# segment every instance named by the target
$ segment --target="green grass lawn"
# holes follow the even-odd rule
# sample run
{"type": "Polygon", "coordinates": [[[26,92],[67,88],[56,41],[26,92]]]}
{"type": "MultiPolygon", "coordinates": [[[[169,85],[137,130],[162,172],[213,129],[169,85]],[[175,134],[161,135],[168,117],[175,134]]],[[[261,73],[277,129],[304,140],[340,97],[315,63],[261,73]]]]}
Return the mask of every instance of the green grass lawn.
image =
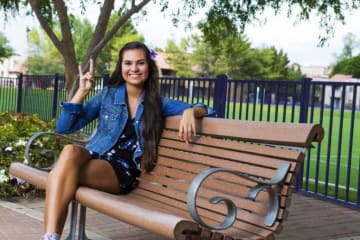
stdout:
{"type": "Polygon", "coordinates": [[[17,107],[17,103],[18,89],[16,88],[14,88],[0,87],[0,112],[16,111],[17,107]]]}
{"type": "MultiPolygon", "coordinates": [[[[311,154],[310,162],[306,162],[305,166],[308,170],[309,179],[314,179],[314,176],[319,176],[319,190],[326,194],[344,199],[350,199],[355,202],[359,185],[359,169],[360,147],[359,131],[360,131],[360,111],[352,112],[346,109],[342,114],[340,110],[333,110],[327,109],[321,114],[320,110],[314,111],[313,117],[315,122],[321,123],[325,131],[325,136],[323,141],[316,151],[312,151],[311,154]],[[322,182],[329,182],[329,185],[325,189],[322,182]],[[346,197],[346,188],[348,188],[349,193],[346,197]],[[315,156],[317,152],[321,153],[319,157],[315,156]],[[339,187],[336,189],[336,184],[339,187]]],[[[309,188],[315,188],[315,182],[309,182],[309,188]]]]}

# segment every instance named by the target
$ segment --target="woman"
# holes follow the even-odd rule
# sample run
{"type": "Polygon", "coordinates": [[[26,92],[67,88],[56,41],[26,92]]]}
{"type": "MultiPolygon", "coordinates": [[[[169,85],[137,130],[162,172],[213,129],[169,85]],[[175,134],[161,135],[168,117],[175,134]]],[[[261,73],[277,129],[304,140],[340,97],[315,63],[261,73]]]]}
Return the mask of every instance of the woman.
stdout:
{"type": "Polygon", "coordinates": [[[89,72],[84,74],[79,66],[80,80],[79,88],[71,101],[62,103],[63,110],[57,122],[56,131],[60,133],[70,133],[80,129],[93,120],[98,118],[98,125],[96,133],[85,147],[73,144],[65,146],[60,155],[57,164],[49,174],[47,181],[44,218],[45,234],[42,239],[59,239],[65,223],[69,203],[73,198],[78,185],[83,185],[114,194],[126,194],[136,187],[137,183],[136,179],[142,171],[150,171],[154,168],[157,154],[157,144],[160,138],[163,126],[163,117],[182,114],[179,129],[179,137],[188,142],[195,133],[195,119],[214,112],[201,104],[193,106],[183,102],[163,98],[159,96],[158,70],[148,48],[141,42],[130,42],[120,50],[117,65],[109,80],[108,85],[103,91],[84,104],[83,103],[93,86],[93,63],[91,59],[89,72]]]}

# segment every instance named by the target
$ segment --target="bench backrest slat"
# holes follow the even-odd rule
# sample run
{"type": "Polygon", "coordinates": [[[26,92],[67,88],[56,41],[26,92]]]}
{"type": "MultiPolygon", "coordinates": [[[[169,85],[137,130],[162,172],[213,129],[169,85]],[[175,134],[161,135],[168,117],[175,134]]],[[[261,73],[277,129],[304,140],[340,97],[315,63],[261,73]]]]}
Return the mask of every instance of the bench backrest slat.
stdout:
{"type": "MultiPolygon", "coordinates": [[[[208,147],[203,147],[193,146],[191,147],[194,152],[185,152],[187,148],[184,143],[179,142],[178,144],[180,149],[170,149],[160,148],[159,153],[160,156],[173,157],[182,157],[183,161],[196,162],[202,164],[206,164],[213,167],[223,167],[230,168],[233,166],[244,167],[247,172],[246,165],[251,165],[250,171],[254,171],[254,175],[257,175],[265,177],[269,177],[273,176],[273,172],[278,168],[283,160],[278,158],[270,157],[272,158],[263,155],[259,155],[247,153],[245,154],[237,152],[226,150],[220,151],[216,149],[208,147]]],[[[285,159],[292,163],[290,171],[294,172],[296,168],[296,161],[302,160],[300,152],[297,159],[285,159]]],[[[165,144],[166,147],[170,146],[165,144]]]]}
{"type": "MultiPolygon", "coordinates": [[[[195,140],[194,143],[199,144],[206,146],[210,146],[214,148],[228,149],[246,153],[246,152],[255,153],[255,152],[260,155],[264,155],[271,156],[279,158],[292,158],[297,159],[298,153],[293,151],[286,148],[276,148],[272,146],[261,145],[261,147],[257,144],[251,144],[245,143],[241,141],[231,141],[229,137],[229,141],[223,141],[223,139],[200,137],[202,138],[198,138],[194,137],[195,140]]],[[[167,129],[172,131],[164,131],[161,139],[168,139],[172,140],[179,141],[178,133],[177,130],[171,129],[167,129]]],[[[183,146],[188,146],[187,144],[183,146]]]]}
{"type": "MultiPolygon", "coordinates": [[[[213,118],[210,120],[203,121],[198,123],[197,126],[199,127],[198,132],[202,132],[203,134],[215,136],[227,136],[230,138],[236,138],[248,141],[275,144],[298,147],[311,147],[313,141],[321,141],[324,134],[321,125],[317,124],[289,123],[281,123],[248,121],[224,119],[218,118],[213,118]]],[[[166,128],[177,130],[180,122],[181,116],[174,116],[172,117],[168,117],[166,121],[166,128]]]]}

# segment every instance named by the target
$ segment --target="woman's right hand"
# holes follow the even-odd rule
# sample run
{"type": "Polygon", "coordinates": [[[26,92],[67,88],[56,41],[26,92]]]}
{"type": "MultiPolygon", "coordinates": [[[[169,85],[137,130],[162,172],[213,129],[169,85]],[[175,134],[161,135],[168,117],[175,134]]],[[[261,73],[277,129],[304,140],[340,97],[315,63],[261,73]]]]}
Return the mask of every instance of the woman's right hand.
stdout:
{"type": "Polygon", "coordinates": [[[85,73],[83,73],[81,65],[79,65],[79,87],[76,93],[71,100],[72,103],[82,103],[83,101],[89,93],[92,88],[93,88],[94,82],[93,73],[94,75],[93,60],[94,59],[90,59],[90,62],[89,71],[85,73]]]}
{"type": "Polygon", "coordinates": [[[85,73],[83,73],[81,65],[79,65],[79,90],[82,91],[87,92],[87,93],[93,88],[94,82],[93,73],[94,75],[93,60],[94,59],[90,59],[90,64],[89,71],[85,73]]]}

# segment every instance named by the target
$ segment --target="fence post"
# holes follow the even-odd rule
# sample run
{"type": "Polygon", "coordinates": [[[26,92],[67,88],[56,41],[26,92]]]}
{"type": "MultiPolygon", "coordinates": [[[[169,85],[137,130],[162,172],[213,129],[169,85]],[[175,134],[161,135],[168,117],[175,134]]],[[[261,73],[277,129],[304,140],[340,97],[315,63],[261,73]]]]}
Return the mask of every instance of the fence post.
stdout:
{"type": "Polygon", "coordinates": [[[305,123],[307,122],[308,110],[309,102],[310,88],[311,78],[303,78],[301,81],[302,85],[301,83],[302,88],[301,91],[300,110],[299,122],[301,123],[305,123]]]}
{"type": "Polygon", "coordinates": [[[227,75],[223,74],[218,74],[215,81],[214,92],[214,109],[216,112],[218,117],[223,118],[225,117],[226,98],[227,86],[228,80],[227,75]]]}
{"type": "Polygon", "coordinates": [[[22,109],[22,101],[23,91],[22,87],[23,83],[23,73],[20,73],[18,76],[18,81],[17,86],[18,90],[17,103],[17,112],[20,113],[21,113],[22,109]]]}
{"type": "MultiPolygon", "coordinates": [[[[301,88],[300,108],[300,112],[299,121],[301,123],[306,123],[308,118],[309,96],[310,98],[310,84],[312,79],[310,78],[304,78],[301,81],[302,90],[301,88]]],[[[296,181],[295,186],[296,191],[300,190],[301,188],[303,176],[303,169],[304,165],[302,163],[302,168],[300,172],[299,170],[299,174],[296,181]]]]}
{"type": "Polygon", "coordinates": [[[52,113],[52,118],[56,118],[57,112],[58,93],[59,91],[59,75],[57,72],[54,76],[54,85],[53,96],[52,113]]]}

